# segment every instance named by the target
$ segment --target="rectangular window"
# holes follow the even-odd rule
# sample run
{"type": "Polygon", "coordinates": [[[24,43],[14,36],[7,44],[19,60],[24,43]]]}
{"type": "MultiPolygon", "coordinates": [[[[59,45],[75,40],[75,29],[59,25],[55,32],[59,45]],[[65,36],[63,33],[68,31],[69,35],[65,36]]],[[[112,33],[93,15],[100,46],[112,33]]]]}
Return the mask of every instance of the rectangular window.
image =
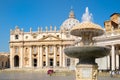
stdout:
{"type": "Polygon", "coordinates": [[[43,62],[43,66],[46,66],[46,62],[44,60],[43,62]]]}
{"type": "Polygon", "coordinates": [[[33,54],[37,54],[37,47],[35,46],[33,46],[33,54]]]}
{"type": "Polygon", "coordinates": [[[53,46],[49,46],[49,53],[53,53],[53,46]]]}
{"type": "Polygon", "coordinates": [[[57,66],[59,66],[59,61],[57,61],[57,66]]]}
{"type": "Polygon", "coordinates": [[[19,36],[17,35],[15,35],[15,39],[19,39],[19,36]]]}
{"type": "Polygon", "coordinates": [[[43,53],[45,53],[45,47],[44,45],[42,51],[43,49],[43,53]]]}
{"type": "Polygon", "coordinates": [[[15,53],[18,53],[18,47],[15,47],[15,53]]]}
{"type": "Polygon", "coordinates": [[[67,58],[67,66],[70,66],[70,58],[67,58]]]}
{"type": "Polygon", "coordinates": [[[59,53],[59,47],[57,45],[57,53],[59,53]]]}

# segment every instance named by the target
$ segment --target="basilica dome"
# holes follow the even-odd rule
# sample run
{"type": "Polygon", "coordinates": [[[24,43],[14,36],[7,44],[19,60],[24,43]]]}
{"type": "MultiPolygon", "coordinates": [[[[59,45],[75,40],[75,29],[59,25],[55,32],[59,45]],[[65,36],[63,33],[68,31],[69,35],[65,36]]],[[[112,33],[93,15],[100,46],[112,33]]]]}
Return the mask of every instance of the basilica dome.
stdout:
{"type": "Polygon", "coordinates": [[[75,16],[73,10],[71,10],[69,14],[69,18],[63,22],[62,26],[61,24],[61,29],[66,31],[70,31],[71,28],[72,30],[72,27],[79,23],[79,20],[75,19],[75,16]]]}

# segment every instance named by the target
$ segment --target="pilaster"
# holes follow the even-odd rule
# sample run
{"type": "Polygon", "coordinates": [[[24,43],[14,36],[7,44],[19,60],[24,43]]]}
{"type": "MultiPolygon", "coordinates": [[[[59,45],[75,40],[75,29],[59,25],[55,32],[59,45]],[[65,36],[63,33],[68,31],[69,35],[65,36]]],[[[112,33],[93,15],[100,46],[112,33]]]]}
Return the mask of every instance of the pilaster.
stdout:
{"type": "Polygon", "coordinates": [[[20,52],[20,68],[24,67],[23,66],[23,59],[24,49],[23,48],[25,47],[21,46],[20,49],[21,49],[20,52]]]}
{"type": "Polygon", "coordinates": [[[41,54],[43,54],[42,49],[42,44],[40,47],[40,67],[44,66],[43,65],[43,63],[42,59],[43,55],[41,54]]]}
{"type": "Polygon", "coordinates": [[[48,45],[46,45],[46,66],[48,66],[48,45]]]}
{"type": "Polygon", "coordinates": [[[38,59],[37,63],[37,67],[40,67],[40,47],[38,45],[37,49],[38,47],[38,54],[37,59],[38,59]]]}
{"type": "Polygon", "coordinates": [[[65,67],[65,53],[64,52],[65,46],[63,46],[63,67],[65,67]]]}
{"type": "Polygon", "coordinates": [[[62,67],[62,46],[60,44],[60,67],[62,67]]]}
{"type": "Polygon", "coordinates": [[[56,67],[56,46],[54,44],[54,67],[56,67]]]}
{"type": "Polygon", "coordinates": [[[29,65],[30,63],[29,67],[32,67],[32,46],[30,46],[30,50],[29,55],[30,55],[29,60],[29,65]]]}
{"type": "Polygon", "coordinates": [[[116,69],[119,69],[119,54],[118,56],[119,52],[118,51],[118,47],[116,47],[116,69]]]}
{"type": "Polygon", "coordinates": [[[11,47],[10,45],[10,66],[11,70],[14,66],[13,64],[14,62],[13,49],[12,45],[11,47]]]}

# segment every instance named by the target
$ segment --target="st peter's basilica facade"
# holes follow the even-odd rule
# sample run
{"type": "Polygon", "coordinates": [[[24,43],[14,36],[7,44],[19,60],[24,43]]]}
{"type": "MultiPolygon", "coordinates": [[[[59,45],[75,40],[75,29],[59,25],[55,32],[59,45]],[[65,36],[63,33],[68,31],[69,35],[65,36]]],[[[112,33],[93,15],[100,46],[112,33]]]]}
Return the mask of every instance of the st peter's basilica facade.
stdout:
{"type": "MultiPolygon", "coordinates": [[[[75,16],[73,10],[71,10],[69,14],[69,15],[68,19],[65,20],[60,27],[60,29],[59,31],[55,25],[55,27],[49,26],[51,27],[46,27],[45,30],[41,30],[43,29],[39,27],[37,31],[33,32],[31,27],[29,32],[24,32],[24,30],[17,27],[13,30],[10,31],[10,67],[11,69],[16,68],[37,68],[41,69],[48,68],[70,69],[74,69],[76,64],[77,64],[78,60],[76,59],[71,58],[67,57],[64,53],[64,48],[75,45],[76,47],[78,43],[79,45],[80,38],[70,35],[70,29],[78,23],[80,23],[80,21],[76,19],[75,20],[75,16]]],[[[110,16],[110,20],[108,20],[104,22],[104,26],[105,34],[102,36],[101,36],[94,38],[95,40],[95,44],[99,46],[99,45],[103,46],[107,46],[111,48],[111,52],[109,56],[99,59],[96,60],[99,66],[99,69],[106,70],[116,70],[120,69],[120,15],[119,13],[115,13],[110,16]]]]}

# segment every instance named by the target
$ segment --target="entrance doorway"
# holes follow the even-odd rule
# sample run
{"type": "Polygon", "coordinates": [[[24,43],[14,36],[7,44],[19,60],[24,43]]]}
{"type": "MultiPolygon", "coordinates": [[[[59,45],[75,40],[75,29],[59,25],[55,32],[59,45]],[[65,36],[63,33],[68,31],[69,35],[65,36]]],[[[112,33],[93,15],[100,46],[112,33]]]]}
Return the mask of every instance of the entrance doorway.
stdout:
{"type": "Polygon", "coordinates": [[[19,67],[19,56],[17,55],[15,56],[14,57],[14,67],[19,67]]]}
{"type": "Polygon", "coordinates": [[[50,66],[53,66],[53,59],[51,58],[50,57],[49,62],[50,66]]]}
{"type": "Polygon", "coordinates": [[[33,66],[36,67],[37,67],[37,59],[33,59],[33,66]]]}
{"type": "Polygon", "coordinates": [[[110,55],[110,70],[112,70],[112,57],[110,55]]]}
{"type": "Polygon", "coordinates": [[[120,68],[120,54],[119,56],[119,70],[120,68]]]}

